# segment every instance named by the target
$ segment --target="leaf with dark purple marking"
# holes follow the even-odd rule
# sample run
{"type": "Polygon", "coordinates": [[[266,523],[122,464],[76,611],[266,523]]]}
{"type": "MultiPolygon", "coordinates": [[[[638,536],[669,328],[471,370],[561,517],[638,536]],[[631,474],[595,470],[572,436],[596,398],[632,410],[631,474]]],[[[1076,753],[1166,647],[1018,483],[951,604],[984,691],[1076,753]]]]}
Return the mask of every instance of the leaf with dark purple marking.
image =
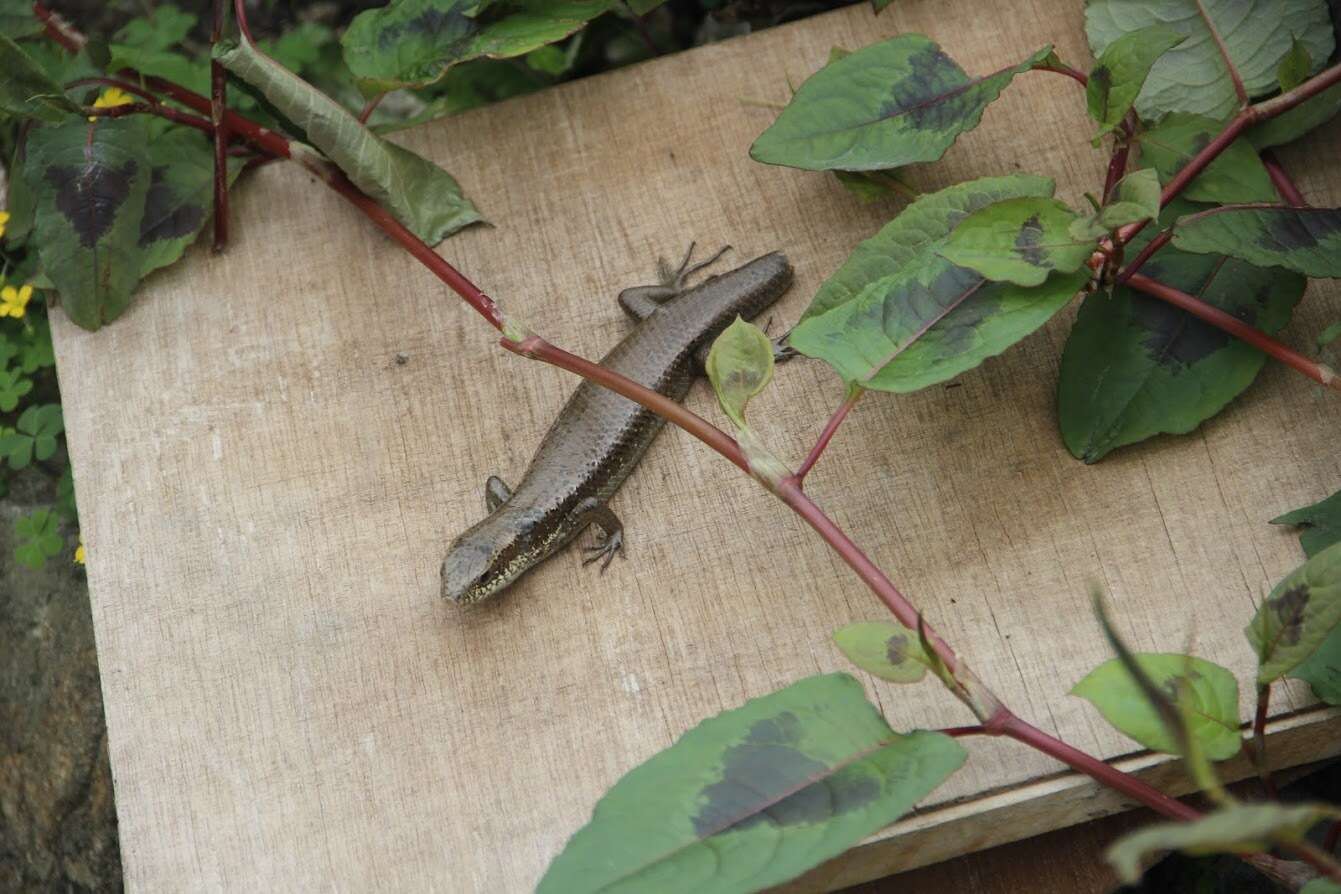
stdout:
{"type": "Polygon", "coordinates": [[[1250,96],[1263,96],[1277,89],[1278,65],[1290,50],[1296,34],[1307,47],[1312,58],[1321,62],[1330,58],[1335,42],[1326,0],[1090,0],[1086,5],[1086,33],[1096,57],[1124,36],[1157,24],[1187,36],[1185,41],[1162,55],[1153,65],[1134,107],[1143,119],[1153,121],[1170,112],[1190,112],[1223,119],[1238,110],[1239,100],[1212,30],[1222,38],[1228,54],[1250,96]]]}
{"type": "Polygon", "coordinates": [[[905,34],[867,47],[829,63],[801,85],[777,119],[754,143],[749,152],[756,161],[811,170],[871,171],[939,159],[960,134],[977,126],[985,109],[1016,76],[1051,55],[1051,47],[1046,47],[1023,62],[982,77],[971,78],[933,42],[921,34],[905,34]]]}
{"type": "MultiPolygon", "coordinates": [[[[211,216],[213,205],[213,157],[210,142],[202,134],[182,128],[175,128],[149,143],[150,181],[136,243],[141,251],[141,276],[175,262],[195,239],[211,216]]],[[[241,159],[229,159],[229,182],[235,180],[242,167],[241,159]]]]}
{"type": "Polygon", "coordinates": [[[1300,533],[1300,544],[1306,556],[1310,558],[1323,549],[1333,544],[1341,541],[1341,490],[1324,500],[1279,516],[1271,520],[1271,524],[1295,526],[1302,529],[1300,533]]]}
{"type": "MultiPolygon", "coordinates": [[[[1185,188],[1182,195],[1186,200],[1213,203],[1250,202],[1271,202],[1277,196],[1266,170],[1251,144],[1243,137],[1232,143],[1185,188]]],[[[1142,163],[1153,166],[1165,184],[1224,129],[1225,124],[1203,116],[1187,114],[1171,114],[1138,135],[1142,163]]]]}
{"type": "MultiPolygon", "coordinates": [[[[1187,433],[1217,413],[1252,383],[1266,360],[1262,353],[1164,302],[1119,285],[1111,293],[1097,292],[1086,296],[1063,352],[1058,388],[1059,422],[1064,442],[1073,455],[1090,464],[1115,449],[1163,433],[1187,433]]],[[[1192,255],[1167,246],[1149,260],[1142,270],[1153,278],[1195,296],[1272,334],[1280,330],[1288,321],[1307,284],[1303,277],[1258,267],[1222,256],[1192,255]]],[[[1129,254],[1141,251],[1157,229],[1148,225],[1127,248],[1129,254]]],[[[1194,206],[1175,201],[1160,218],[1164,225],[1194,206]]]]}
{"type": "Polygon", "coordinates": [[[912,391],[952,378],[1017,343],[1047,321],[1084,285],[1088,273],[1055,274],[1041,286],[1029,288],[990,282],[974,271],[954,265],[939,254],[953,228],[968,215],[995,202],[1023,196],[1051,196],[1053,183],[1043,178],[1020,175],[967,182],[919,198],[872,238],[858,245],[844,265],[825,282],[787,341],[801,352],[829,363],[845,380],[866,388],[898,392],[912,391]]]}
{"type": "Polygon", "coordinates": [[[811,677],[707,720],[620,779],[596,805],[591,821],[574,835],[540,881],[538,893],[637,892],[716,894],[751,891],[779,884],[834,856],[903,815],[963,764],[967,753],[953,738],[934,732],[895,733],[865,697],[860,684],[846,673],[811,677]]]}
{"type": "Polygon", "coordinates": [[[145,121],[129,117],[89,123],[79,117],[59,126],[38,128],[30,136],[24,174],[36,200],[35,242],[39,247],[42,268],[61,295],[61,304],[72,321],[91,331],[119,316],[129,304],[140,275],[140,251],[137,244],[150,177],[145,121]]]}
{"type": "Polygon", "coordinates": [[[1164,53],[1184,40],[1186,36],[1161,25],[1153,25],[1123,35],[1108,45],[1090,72],[1087,87],[1087,108],[1090,115],[1100,126],[1096,139],[1113,130],[1121,123],[1131,109],[1146,80],[1152,66],[1164,53]]]}
{"type": "Polygon", "coordinates": [[[1263,267],[1281,267],[1311,277],[1341,277],[1341,208],[1298,208],[1281,205],[1241,205],[1216,208],[1179,218],[1174,230],[1173,245],[1188,252],[1225,254],[1263,267]]]}
{"type": "MultiPolygon", "coordinates": [[[[503,5],[484,0],[394,0],[388,5],[363,12],[352,21],[341,40],[345,62],[367,96],[405,87],[423,87],[440,79],[453,65],[483,57],[498,59],[517,57],[569,36],[612,7],[610,0],[560,0],[556,2],[525,0],[513,5],[521,8],[501,16],[490,16],[503,5]]],[[[643,4],[648,12],[659,3],[643,4]]]]}
{"type": "Polygon", "coordinates": [[[772,343],[759,327],[738,317],[712,344],[706,362],[706,372],[723,409],[740,430],[748,427],[744,411],[748,402],[766,387],[773,374],[774,360],[772,343]]]}
{"type": "MultiPolygon", "coordinates": [[[[1185,729],[1206,757],[1216,761],[1229,759],[1240,751],[1238,683],[1233,674],[1218,664],[1190,656],[1171,653],[1136,653],[1131,657],[1156,686],[1165,691],[1181,709],[1185,729]]],[[[1121,659],[1111,659],[1098,666],[1072,688],[1071,694],[1089,700],[1105,719],[1119,731],[1147,748],[1169,754],[1181,754],[1180,745],[1157,709],[1146,697],[1121,659]]]]}
{"type": "Polygon", "coordinates": [[[1016,198],[992,204],[971,214],[957,225],[939,253],[952,263],[975,271],[989,280],[1027,286],[1040,286],[1052,272],[1072,273],[1081,269],[1097,247],[1097,237],[1087,233],[1073,234],[1070,227],[1077,219],[1077,214],[1059,200],[1048,198],[1016,198]]]}
{"type": "Polygon", "coordinates": [[[860,668],[882,679],[898,683],[912,683],[921,681],[930,665],[916,632],[893,622],[860,622],[847,625],[833,633],[834,642],[849,660],[860,668]]]}
{"type": "Polygon", "coordinates": [[[1341,543],[1336,543],[1318,552],[1275,587],[1244,631],[1259,657],[1258,684],[1266,685],[1286,674],[1314,653],[1341,623],[1341,543]]]}
{"type": "Polygon", "coordinates": [[[0,115],[17,116],[49,122],[59,122],[78,112],[79,106],[69,99],[60,85],[26,52],[8,36],[0,32],[0,115]]]}

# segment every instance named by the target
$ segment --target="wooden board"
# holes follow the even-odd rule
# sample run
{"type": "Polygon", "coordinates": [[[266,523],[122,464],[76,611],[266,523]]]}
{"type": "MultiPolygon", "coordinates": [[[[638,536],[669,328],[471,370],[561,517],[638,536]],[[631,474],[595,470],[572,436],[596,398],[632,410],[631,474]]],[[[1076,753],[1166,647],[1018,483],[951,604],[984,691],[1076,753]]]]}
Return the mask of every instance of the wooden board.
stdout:
{"type": "MultiPolygon", "coordinates": [[[[56,319],[59,367],[86,544],[127,881],[132,888],[528,890],[610,783],[706,716],[808,674],[844,668],[827,635],[850,620],[881,618],[876,601],[807,528],[738,472],[677,431],[662,437],[613,505],[627,524],[629,558],[601,577],[568,554],[549,563],[500,601],[466,612],[438,600],[438,568],[445,544],[482,514],[485,476],[517,477],[575,380],[497,349],[492,334],[424,270],[299,167],[266,166],[237,190],[234,244],[223,258],[200,251],[147,283],[126,318],[92,336],[56,319]]],[[[1136,750],[1066,689],[1108,654],[1087,606],[1089,584],[1100,582],[1136,649],[1196,651],[1247,676],[1254,660],[1239,630],[1270,585],[1301,560],[1296,538],[1265,521],[1341,487],[1341,401],[1274,366],[1230,410],[1189,437],[1156,439],[1088,468],[1068,457],[1055,430],[1053,389],[1071,313],[951,387],[863,401],[811,479],[810,490],[901,585],[1003,698],[1046,730],[1109,758],[1136,750]]],[[[859,205],[830,178],[753,164],[745,150],[774,114],[749,100],[778,103],[838,45],[854,48],[908,29],[931,34],[974,73],[1010,65],[1050,39],[1069,60],[1085,60],[1079,3],[1045,0],[981,4],[903,0],[877,18],[860,6],[480,110],[405,134],[407,144],[450,166],[492,221],[439,248],[536,330],[585,355],[598,356],[626,330],[615,292],[650,278],[655,255],[732,242],[740,258],[780,247],[794,258],[799,280],[777,313],[793,321],[823,278],[894,209],[859,205]]],[[[810,888],[845,884],[1118,810],[1122,803],[1017,744],[971,741],[972,761],[912,817],[805,881],[810,888]]],[[[1063,78],[1023,76],[942,162],[913,174],[921,188],[1020,169],[1056,175],[1069,201],[1099,183],[1105,158],[1089,148],[1081,91],[1063,78]]],[[[841,396],[840,383],[820,363],[789,365],[754,412],[780,454],[799,459],[841,396]]],[[[1338,722],[1291,685],[1276,699],[1278,759],[1298,763],[1336,751],[1338,722]]],[[[866,684],[896,727],[963,724],[968,714],[932,683],[901,689],[866,684]]],[[[1301,346],[1341,311],[1337,288],[1314,286],[1284,338],[1301,346]]],[[[1285,160],[1302,173],[1335,147],[1336,128],[1285,160]]],[[[1341,200],[1334,164],[1330,180],[1304,172],[1303,189],[1318,202],[1341,200]]],[[[1159,758],[1131,758],[1163,786],[1179,787],[1180,775],[1159,758]]],[[[688,399],[700,413],[717,413],[702,385],[688,399]]]]}

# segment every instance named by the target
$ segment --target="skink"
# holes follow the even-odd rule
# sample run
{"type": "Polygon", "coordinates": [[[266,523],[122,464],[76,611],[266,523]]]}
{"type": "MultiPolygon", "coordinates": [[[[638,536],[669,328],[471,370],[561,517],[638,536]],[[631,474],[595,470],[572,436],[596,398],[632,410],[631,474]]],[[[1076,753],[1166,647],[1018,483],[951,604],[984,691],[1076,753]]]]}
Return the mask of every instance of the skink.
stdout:
{"type": "MultiPolygon", "coordinates": [[[[463,533],[452,544],[441,567],[441,595],[458,603],[475,603],[497,594],[537,564],[559,551],[591,523],[602,530],[587,562],[602,559],[606,565],[623,544],[622,524],[606,505],[657,436],[664,420],[631,401],[584,380],[569,399],[543,440],[518,486],[511,490],[496,475],[489,478],[484,492],[489,515],[463,533]]],[[[603,365],[673,399],[682,400],[699,374],[709,345],[739,315],[749,320],[774,303],[792,283],[792,267],[784,255],[774,252],[685,290],[685,278],[721,255],[690,269],[688,255],[675,273],[663,270],[663,284],[625,289],[618,302],[639,325],[601,360],[603,365]]]]}

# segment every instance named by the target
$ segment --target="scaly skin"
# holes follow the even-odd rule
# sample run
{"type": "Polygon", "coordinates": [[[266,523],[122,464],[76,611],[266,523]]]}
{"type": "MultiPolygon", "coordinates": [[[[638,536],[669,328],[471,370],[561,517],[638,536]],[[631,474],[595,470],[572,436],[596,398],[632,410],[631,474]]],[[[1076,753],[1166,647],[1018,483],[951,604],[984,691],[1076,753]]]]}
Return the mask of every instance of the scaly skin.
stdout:
{"type": "MultiPolygon", "coordinates": [[[[491,514],[455,539],[442,565],[442,596],[460,603],[474,603],[496,595],[532,567],[559,551],[589,524],[596,523],[606,535],[591,558],[608,560],[622,545],[622,527],[606,505],[655,439],[664,420],[629,400],[584,380],[566,403],[538,449],[518,487],[491,514]]],[[[750,320],[772,304],[789,288],[793,271],[785,256],[775,251],[677,294],[663,302],[602,360],[603,365],[676,400],[682,400],[702,368],[698,356],[738,315],[750,320]]],[[[636,288],[621,295],[621,301],[632,313],[637,299],[625,300],[636,288]]]]}

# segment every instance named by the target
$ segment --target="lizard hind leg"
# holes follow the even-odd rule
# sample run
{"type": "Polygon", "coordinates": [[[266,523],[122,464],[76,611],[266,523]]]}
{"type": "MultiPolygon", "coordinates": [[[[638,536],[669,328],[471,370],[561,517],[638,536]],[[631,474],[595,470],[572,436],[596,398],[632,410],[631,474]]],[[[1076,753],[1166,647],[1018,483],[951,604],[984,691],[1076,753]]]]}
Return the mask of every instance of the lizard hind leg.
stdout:
{"type": "Polygon", "coordinates": [[[581,510],[586,520],[601,529],[601,534],[594,545],[583,549],[587,556],[583,561],[584,566],[601,560],[600,571],[604,572],[617,553],[623,558],[627,557],[623,550],[624,543],[623,526],[616,515],[604,504],[592,498],[587,498],[581,510]]]}
{"type": "Polygon", "coordinates": [[[497,476],[490,475],[486,482],[485,489],[485,502],[487,511],[491,513],[495,511],[512,496],[512,489],[497,476]]]}

